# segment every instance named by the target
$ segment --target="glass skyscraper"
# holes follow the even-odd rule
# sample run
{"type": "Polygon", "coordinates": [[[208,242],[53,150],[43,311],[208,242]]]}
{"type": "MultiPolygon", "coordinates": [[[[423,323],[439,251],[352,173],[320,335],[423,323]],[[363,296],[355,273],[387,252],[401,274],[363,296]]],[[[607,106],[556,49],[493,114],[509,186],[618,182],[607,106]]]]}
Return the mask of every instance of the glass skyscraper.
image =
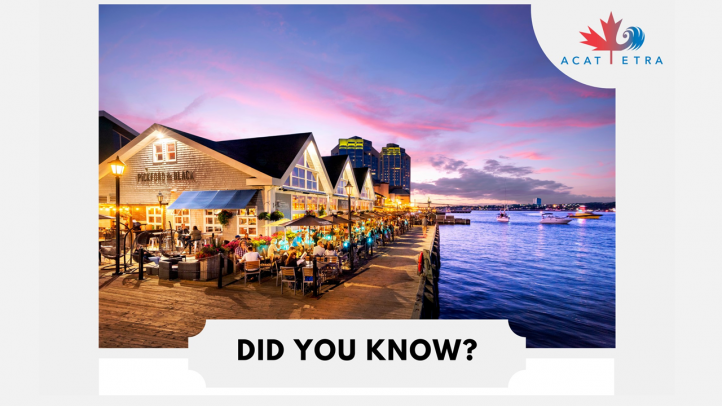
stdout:
{"type": "Polygon", "coordinates": [[[383,182],[389,183],[389,188],[400,187],[406,190],[410,191],[410,156],[406,154],[405,149],[396,144],[390,143],[383,147],[380,156],[381,173],[379,178],[383,182]]]}
{"type": "Polygon", "coordinates": [[[379,165],[379,152],[372,147],[372,142],[356,136],[346,139],[339,139],[338,145],[332,149],[331,154],[335,156],[338,155],[348,155],[354,168],[359,168],[364,167],[369,168],[371,172],[371,176],[373,180],[379,180],[379,165]]]}

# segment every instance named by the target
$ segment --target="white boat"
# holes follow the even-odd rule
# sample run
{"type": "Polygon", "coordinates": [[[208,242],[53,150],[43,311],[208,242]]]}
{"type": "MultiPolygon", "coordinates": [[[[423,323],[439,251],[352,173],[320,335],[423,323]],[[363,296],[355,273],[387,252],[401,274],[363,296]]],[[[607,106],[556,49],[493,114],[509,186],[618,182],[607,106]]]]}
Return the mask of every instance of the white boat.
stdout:
{"type": "Polygon", "coordinates": [[[540,222],[542,224],[567,224],[569,223],[574,219],[570,218],[558,217],[556,216],[552,213],[543,213],[542,218],[540,222]]]}
{"type": "Polygon", "coordinates": [[[497,221],[500,222],[504,222],[508,223],[510,220],[510,218],[508,214],[506,214],[506,207],[505,205],[504,210],[500,211],[496,218],[497,221]]]}

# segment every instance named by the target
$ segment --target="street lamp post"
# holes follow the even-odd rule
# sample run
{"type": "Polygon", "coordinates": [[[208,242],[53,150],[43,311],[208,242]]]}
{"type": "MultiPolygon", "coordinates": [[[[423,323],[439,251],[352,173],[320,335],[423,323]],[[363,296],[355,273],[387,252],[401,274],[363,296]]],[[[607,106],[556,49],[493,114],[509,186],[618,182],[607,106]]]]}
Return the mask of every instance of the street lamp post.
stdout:
{"type": "MultiPolygon", "coordinates": [[[[166,218],[165,213],[166,212],[163,207],[164,205],[163,201],[164,197],[162,193],[163,192],[159,192],[157,196],[157,197],[162,214],[162,218],[161,222],[163,231],[165,228],[165,222],[166,218]]],[[[167,205],[167,203],[164,204],[167,205]]]]}
{"type": "Polygon", "coordinates": [[[348,180],[345,187],[347,193],[348,199],[348,209],[349,231],[349,251],[350,271],[353,272],[354,262],[354,256],[352,242],[352,228],[353,222],[352,224],[351,203],[351,195],[353,187],[348,180]]]}
{"type": "Polygon", "coordinates": [[[116,204],[116,252],[115,261],[116,269],[114,275],[121,275],[120,268],[120,249],[121,251],[120,241],[120,178],[123,174],[126,166],[124,162],[117,156],[115,161],[110,162],[111,170],[116,179],[116,192],[115,196],[116,204]]]}

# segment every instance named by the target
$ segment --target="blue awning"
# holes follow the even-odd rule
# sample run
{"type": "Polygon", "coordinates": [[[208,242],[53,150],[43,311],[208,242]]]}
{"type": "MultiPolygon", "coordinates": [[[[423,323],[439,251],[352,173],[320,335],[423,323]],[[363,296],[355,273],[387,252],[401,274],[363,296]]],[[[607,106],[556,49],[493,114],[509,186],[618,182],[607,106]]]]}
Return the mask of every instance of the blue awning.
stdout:
{"type": "Polygon", "coordinates": [[[256,189],[249,189],[247,190],[229,190],[207,191],[188,191],[182,192],[180,196],[174,202],[168,206],[168,209],[244,209],[255,195],[257,191],[256,189]]]}

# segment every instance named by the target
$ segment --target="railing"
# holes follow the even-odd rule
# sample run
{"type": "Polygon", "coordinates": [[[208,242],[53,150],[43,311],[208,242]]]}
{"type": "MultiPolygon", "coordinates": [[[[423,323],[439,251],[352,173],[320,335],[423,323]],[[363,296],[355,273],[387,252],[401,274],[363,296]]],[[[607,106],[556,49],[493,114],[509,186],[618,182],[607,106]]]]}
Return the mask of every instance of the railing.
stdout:
{"type": "Polygon", "coordinates": [[[429,248],[423,250],[422,263],[422,267],[416,299],[411,317],[413,319],[438,319],[439,315],[439,303],[438,282],[440,267],[440,240],[439,227],[434,225],[434,237],[429,248]]]}

